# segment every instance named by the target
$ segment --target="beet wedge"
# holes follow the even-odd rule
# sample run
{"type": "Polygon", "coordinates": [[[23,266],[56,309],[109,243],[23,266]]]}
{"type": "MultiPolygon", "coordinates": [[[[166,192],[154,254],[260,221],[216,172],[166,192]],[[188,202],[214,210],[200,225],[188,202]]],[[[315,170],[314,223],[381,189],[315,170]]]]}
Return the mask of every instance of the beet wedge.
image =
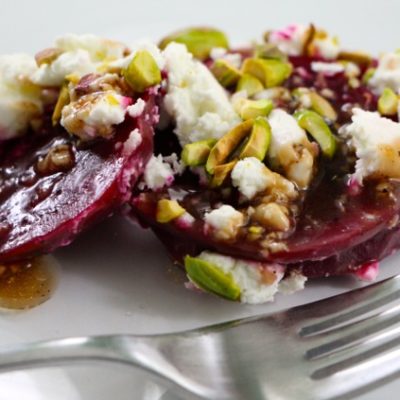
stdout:
{"type": "Polygon", "coordinates": [[[110,214],[130,197],[132,187],[142,172],[153,151],[153,126],[158,117],[154,94],[147,96],[145,111],[136,119],[128,117],[124,123],[118,126],[115,136],[109,141],[99,141],[93,144],[83,146],[61,129],[48,135],[29,137],[3,144],[1,149],[2,159],[0,166],[0,261],[4,262],[26,258],[52,251],[61,246],[67,245],[85,228],[92,223],[110,214]],[[61,147],[69,149],[72,162],[70,167],[48,170],[38,167],[38,160],[43,159],[50,150],[61,147]],[[142,140],[133,144],[131,134],[136,128],[142,140]]]}

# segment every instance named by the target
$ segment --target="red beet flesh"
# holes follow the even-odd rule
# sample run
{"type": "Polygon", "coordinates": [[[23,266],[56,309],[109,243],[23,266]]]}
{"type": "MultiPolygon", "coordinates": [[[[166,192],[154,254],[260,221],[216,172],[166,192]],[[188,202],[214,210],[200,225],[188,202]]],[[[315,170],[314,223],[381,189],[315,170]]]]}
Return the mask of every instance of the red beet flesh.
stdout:
{"type": "Polygon", "coordinates": [[[81,146],[61,129],[57,132],[41,136],[29,137],[6,143],[1,146],[2,160],[0,167],[0,261],[5,262],[25,258],[52,251],[61,246],[67,245],[85,228],[90,224],[109,214],[129,198],[132,186],[141,174],[153,150],[153,125],[156,109],[153,96],[149,96],[144,113],[135,120],[129,119],[117,128],[117,132],[113,140],[99,142],[85,147],[81,146]],[[44,175],[37,172],[37,160],[47,154],[51,147],[60,144],[70,144],[75,160],[74,166],[68,170],[44,175]],[[142,137],[140,145],[134,149],[127,144],[130,132],[137,127],[142,137]]]}

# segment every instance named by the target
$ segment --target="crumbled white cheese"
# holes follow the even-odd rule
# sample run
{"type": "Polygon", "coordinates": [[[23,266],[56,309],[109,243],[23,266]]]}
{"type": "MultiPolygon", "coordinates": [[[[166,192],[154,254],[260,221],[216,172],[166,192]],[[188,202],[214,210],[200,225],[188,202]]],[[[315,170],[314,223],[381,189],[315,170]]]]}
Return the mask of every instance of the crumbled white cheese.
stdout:
{"type": "Polygon", "coordinates": [[[291,294],[304,289],[306,281],[307,281],[307,277],[300,273],[294,272],[291,273],[291,274],[279,282],[279,286],[278,288],[279,292],[283,293],[284,294],[291,294]]]}
{"type": "Polygon", "coordinates": [[[231,65],[239,69],[241,66],[242,61],[242,57],[241,54],[237,53],[228,53],[226,49],[218,47],[211,49],[210,56],[210,58],[214,60],[215,61],[219,59],[225,60],[226,61],[231,65]]]}
{"type": "Polygon", "coordinates": [[[327,36],[322,38],[317,38],[312,41],[312,44],[315,50],[315,54],[325,59],[336,59],[338,56],[340,51],[340,47],[337,39],[331,36],[327,36]]]}
{"type": "Polygon", "coordinates": [[[193,58],[184,45],[176,43],[170,43],[163,53],[166,63],[166,69],[168,73],[168,81],[167,94],[164,99],[165,108],[169,114],[175,118],[176,124],[175,132],[182,145],[205,139],[214,138],[218,139],[241,121],[234,110],[225,91],[205,65],[193,58]]]}
{"type": "Polygon", "coordinates": [[[320,72],[328,74],[333,74],[340,73],[345,71],[345,67],[343,64],[339,63],[316,62],[315,62],[311,62],[311,69],[315,72],[320,72]]]}
{"type": "Polygon", "coordinates": [[[6,140],[16,137],[25,133],[30,126],[30,122],[41,115],[42,110],[41,93],[39,88],[31,82],[29,78],[37,69],[36,63],[33,57],[24,54],[0,55],[0,140],[6,140]]]}
{"type": "Polygon", "coordinates": [[[138,98],[136,102],[132,105],[130,105],[127,109],[128,114],[133,118],[136,118],[140,116],[143,112],[146,104],[144,100],[140,98],[138,98]]]}
{"type": "Polygon", "coordinates": [[[128,139],[124,142],[122,153],[125,156],[131,155],[139,146],[142,142],[142,137],[138,129],[136,127],[134,130],[130,132],[128,139]]]}
{"type": "Polygon", "coordinates": [[[49,64],[42,64],[36,72],[32,76],[32,80],[39,85],[46,86],[59,86],[63,83],[66,76],[72,74],[79,78],[89,73],[96,72],[103,63],[122,58],[126,48],[123,44],[91,35],[76,35],[70,34],[56,40],[55,47],[63,51],[62,54],[49,64]]]}
{"type": "Polygon", "coordinates": [[[284,269],[279,265],[268,265],[253,261],[237,259],[227,256],[207,251],[203,251],[198,257],[217,266],[225,273],[231,275],[234,281],[241,290],[240,299],[241,303],[256,304],[272,301],[279,288],[279,283],[283,277],[284,273],[284,269]],[[269,279],[264,279],[266,274],[269,279]]]}
{"type": "Polygon", "coordinates": [[[400,90],[400,53],[396,52],[394,53],[386,53],[382,55],[379,59],[378,67],[376,69],[372,77],[368,80],[368,85],[371,86],[376,94],[380,94],[386,88],[390,88],[397,92],[400,90]]]}
{"type": "Polygon", "coordinates": [[[297,56],[302,54],[307,33],[308,27],[303,25],[297,24],[292,24],[281,30],[275,30],[270,33],[268,37],[269,42],[276,45],[282,52],[291,56],[297,56]]]}
{"type": "Polygon", "coordinates": [[[357,158],[354,177],[360,184],[367,176],[380,177],[387,177],[400,178],[400,124],[381,116],[376,112],[370,112],[355,108],[357,109],[353,109],[352,123],[338,132],[348,139],[350,144],[355,150],[357,158]]]}
{"type": "Polygon", "coordinates": [[[254,157],[247,157],[237,162],[231,173],[232,185],[238,188],[238,189],[246,198],[251,199],[258,193],[264,190],[273,183],[273,179],[266,167],[261,161],[254,157]]]}
{"type": "Polygon", "coordinates": [[[271,127],[271,132],[272,134],[269,152],[270,157],[278,159],[285,156],[285,148],[293,148],[294,145],[303,143],[307,138],[306,132],[299,126],[295,118],[282,109],[275,109],[270,114],[268,120],[271,127]]]}
{"type": "Polygon", "coordinates": [[[244,219],[243,214],[231,206],[229,205],[223,205],[216,209],[215,209],[208,213],[206,213],[204,218],[207,225],[212,227],[214,229],[213,233],[217,238],[222,239],[229,239],[235,237],[239,228],[243,225],[244,219]]]}
{"type": "Polygon", "coordinates": [[[98,92],[82,96],[76,101],[72,102],[63,108],[60,124],[70,133],[78,136],[83,140],[90,140],[98,136],[108,138],[113,135],[113,126],[124,122],[127,107],[129,103],[130,99],[117,94],[113,91],[106,91],[104,92],[98,92]]]}
{"type": "Polygon", "coordinates": [[[174,180],[174,171],[169,163],[165,162],[161,154],[157,156],[157,157],[153,155],[147,164],[144,173],[144,183],[147,188],[154,190],[158,190],[166,186],[170,186],[174,180]]]}

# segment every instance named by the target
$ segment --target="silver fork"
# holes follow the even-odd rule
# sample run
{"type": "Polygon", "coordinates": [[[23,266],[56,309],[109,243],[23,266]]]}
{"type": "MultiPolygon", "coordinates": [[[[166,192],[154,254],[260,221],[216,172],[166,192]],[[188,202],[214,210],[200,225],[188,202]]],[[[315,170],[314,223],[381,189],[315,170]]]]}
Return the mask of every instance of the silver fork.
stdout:
{"type": "Polygon", "coordinates": [[[174,390],[184,398],[229,400],[328,399],[350,399],[398,376],[400,371],[400,275],[383,282],[327,299],[266,316],[239,320],[191,331],[164,335],[144,336],[120,335],[69,338],[15,346],[0,350],[0,371],[79,361],[106,361],[126,364],[140,369],[174,390]]]}

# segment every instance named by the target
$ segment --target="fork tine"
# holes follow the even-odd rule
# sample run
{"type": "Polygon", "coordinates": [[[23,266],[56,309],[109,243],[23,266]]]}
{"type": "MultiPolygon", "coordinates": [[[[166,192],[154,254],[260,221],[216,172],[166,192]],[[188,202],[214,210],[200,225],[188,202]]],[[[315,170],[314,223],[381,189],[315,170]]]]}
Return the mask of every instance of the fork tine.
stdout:
{"type": "Polygon", "coordinates": [[[314,307],[303,307],[313,320],[311,324],[301,327],[299,334],[302,337],[308,337],[318,335],[342,327],[356,323],[382,312],[382,309],[387,308],[394,302],[398,301],[400,297],[400,276],[360,289],[347,295],[345,304],[344,299],[341,295],[321,301],[314,307]],[[321,315],[321,310],[325,310],[325,316],[319,319],[312,318],[314,310],[317,316],[321,315]],[[327,314],[334,314],[326,317],[327,314]]]}

